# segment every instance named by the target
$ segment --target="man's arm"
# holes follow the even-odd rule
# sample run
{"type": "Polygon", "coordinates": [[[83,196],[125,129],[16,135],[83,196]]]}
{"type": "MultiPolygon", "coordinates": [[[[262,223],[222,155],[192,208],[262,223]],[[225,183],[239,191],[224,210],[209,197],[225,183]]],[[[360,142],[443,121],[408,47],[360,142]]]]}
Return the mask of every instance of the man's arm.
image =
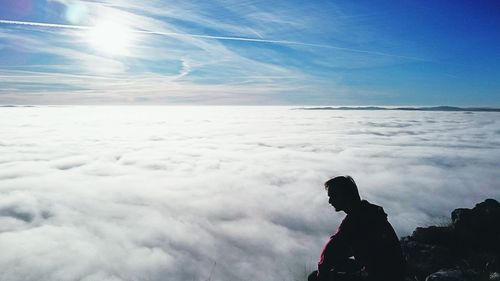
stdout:
{"type": "Polygon", "coordinates": [[[320,259],[318,263],[318,276],[319,280],[325,280],[328,276],[330,271],[343,262],[352,255],[350,252],[350,248],[348,244],[347,239],[345,232],[345,223],[343,222],[336,233],[333,235],[325,245],[321,254],[320,259]]]}

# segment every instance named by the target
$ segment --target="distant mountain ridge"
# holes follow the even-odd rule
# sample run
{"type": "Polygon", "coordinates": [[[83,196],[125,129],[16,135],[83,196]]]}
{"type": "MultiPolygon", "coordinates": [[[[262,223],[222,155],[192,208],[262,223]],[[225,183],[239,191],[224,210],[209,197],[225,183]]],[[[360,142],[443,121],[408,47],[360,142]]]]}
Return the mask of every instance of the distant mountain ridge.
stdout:
{"type": "Polygon", "coordinates": [[[423,107],[394,107],[396,108],[388,107],[379,107],[375,106],[361,107],[347,107],[344,106],[340,107],[310,107],[296,108],[303,110],[389,110],[412,111],[441,111],[464,112],[500,112],[500,108],[476,107],[466,107],[466,108],[450,106],[423,107]]]}

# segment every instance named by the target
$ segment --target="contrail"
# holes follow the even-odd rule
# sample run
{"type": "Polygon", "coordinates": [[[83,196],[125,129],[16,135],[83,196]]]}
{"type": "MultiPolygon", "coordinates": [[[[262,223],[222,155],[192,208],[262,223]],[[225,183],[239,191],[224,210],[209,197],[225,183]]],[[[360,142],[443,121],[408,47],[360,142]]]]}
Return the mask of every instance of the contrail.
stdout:
{"type": "MultiPolygon", "coordinates": [[[[414,60],[425,61],[424,59],[416,57],[397,55],[388,53],[372,51],[341,47],[331,45],[308,43],[304,42],[281,40],[277,40],[243,37],[219,36],[172,32],[164,32],[132,29],[131,32],[145,34],[165,36],[176,37],[181,37],[200,38],[218,40],[238,41],[262,43],[266,43],[288,45],[295,45],[313,47],[331,49],[360,53],[383,56],[407,59],[414,60]]],[[[96,27],[88,26],[72,25],[37,22],[18,21],[8,20],[0,20],[0,24],[17,25],[36,27],[43,27],[67,29],[73,29],[86,30],[93,29],[96,27]]]]}
{"type": "Polygon", "coordinates": [[[33,22],[20,21],[4,20],[0,20],[1,25],[2,24],[19,25],[31,26],[38,27],[48,27],[57,28],[78,29],[90,29],[93,27],[85,26],[70,25],[60,24],[53,24],[49,23],[33,22]]]}

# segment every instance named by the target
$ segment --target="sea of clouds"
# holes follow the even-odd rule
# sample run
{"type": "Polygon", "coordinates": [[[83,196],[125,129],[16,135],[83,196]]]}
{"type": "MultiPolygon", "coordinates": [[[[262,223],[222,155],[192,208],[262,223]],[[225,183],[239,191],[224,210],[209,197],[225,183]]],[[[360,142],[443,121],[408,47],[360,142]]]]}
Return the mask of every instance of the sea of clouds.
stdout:
{"type": "Polygon", "coordinates": [[[357,181],[362,197],[384,207],[399,236],[409,235],[416,226],[448,223],[450,211],[458,207],[470,207],[487,198],[500,199],[500,113],[299,110],[286,107],[203,107],[45,106],[41,107],[0,107],[0,280],[96,280],[305,280],[307,273],[313,269],[322,246],[345,214],[333,212],[322,184],[332,176],[350,174],[357,181]]]}

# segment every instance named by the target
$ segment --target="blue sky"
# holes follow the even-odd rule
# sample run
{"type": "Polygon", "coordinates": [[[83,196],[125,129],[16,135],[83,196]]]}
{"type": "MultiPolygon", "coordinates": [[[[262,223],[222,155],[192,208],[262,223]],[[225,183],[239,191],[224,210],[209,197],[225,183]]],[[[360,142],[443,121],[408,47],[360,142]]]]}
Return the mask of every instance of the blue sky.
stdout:
{"type": "Polygon", "coordinates": [[[500,3],[496,1],[272,1],[144,1],[0,0],[0,104],[147,104],[368,105],[429,105],[500,106],[500,3]]]}

